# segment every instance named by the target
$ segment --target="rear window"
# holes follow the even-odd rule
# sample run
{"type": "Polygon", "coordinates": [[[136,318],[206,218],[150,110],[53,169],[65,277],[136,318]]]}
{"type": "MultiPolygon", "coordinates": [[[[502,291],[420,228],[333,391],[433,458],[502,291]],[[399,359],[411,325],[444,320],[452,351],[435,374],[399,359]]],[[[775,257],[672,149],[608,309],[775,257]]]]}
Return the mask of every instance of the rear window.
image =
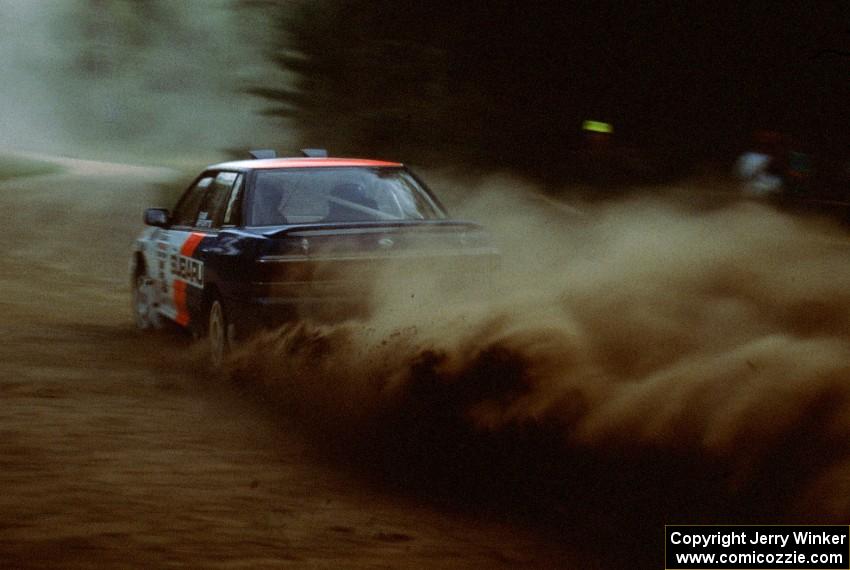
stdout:
{"type": "Polygon", "coordinates": [[[421,220],[443,218],[444,214],[412,175],[403,168],[342,167],[338,168],[320,168],[263,170],[257,171],[248,213],[248,225],[259,226],[322,222],[343,222],[421,220]]]}

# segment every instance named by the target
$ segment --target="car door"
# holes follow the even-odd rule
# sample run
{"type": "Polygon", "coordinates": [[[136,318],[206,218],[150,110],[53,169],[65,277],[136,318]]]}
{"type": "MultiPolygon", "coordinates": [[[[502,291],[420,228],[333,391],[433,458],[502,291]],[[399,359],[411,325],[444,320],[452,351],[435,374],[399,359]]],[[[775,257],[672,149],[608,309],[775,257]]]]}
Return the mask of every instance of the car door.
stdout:
{"type": "Polygon", "coordinates": [[[217,270],[215,253],[219,250],[218,235],[220,229],[232,216],[232,206],[231,195],[241,179],[240,173],[229,171],[214,172],[214,177],[204,191],[190,232],[183,239],[172,244],[172,296],[175,312],[175,320],[184,327],[197,319],[204,319],[204,292],[207,281],[208,274],[214,278],[217,270]]]}
{"type": "Polygon", "coordinates": [[[185,253],[190,253],[200,240],[198,236],[193,237],[195,225],[201,204],[215,177],[214,173],[203,173],[184,193],[178,202],[172,215],[169,227],[158,234],[156,246],[158,255],[157,266],[155,278],[158,286],[160,311],[168,318],[185,325],[188,321],[181,307],[185,305],[184,301],[186,268],[185,253]]]}

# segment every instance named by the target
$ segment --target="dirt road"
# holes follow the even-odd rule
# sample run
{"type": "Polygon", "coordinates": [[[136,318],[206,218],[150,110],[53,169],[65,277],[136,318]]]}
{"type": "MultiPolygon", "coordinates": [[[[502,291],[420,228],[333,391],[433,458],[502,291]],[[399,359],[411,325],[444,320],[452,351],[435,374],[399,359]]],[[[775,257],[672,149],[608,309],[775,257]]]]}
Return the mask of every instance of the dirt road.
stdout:
{"type": "Polygon", "coordinates": [[[323,461],[278,418],[230,390],[204,379],[189,341],[173,333],[144,338],[132,328],[128,309],[127,252],[156,182],[168,176],[168,172],[126,166],[66,161],[64,174],[8,181],[0,186],[3,233],[0,250],[0,402],[0,568],[196,567],[201,568],[343,567],[570,567],[579,560],[556,546],[510,525],[437,510],[434,506],[367,487],[345,471],[323,461]]]}

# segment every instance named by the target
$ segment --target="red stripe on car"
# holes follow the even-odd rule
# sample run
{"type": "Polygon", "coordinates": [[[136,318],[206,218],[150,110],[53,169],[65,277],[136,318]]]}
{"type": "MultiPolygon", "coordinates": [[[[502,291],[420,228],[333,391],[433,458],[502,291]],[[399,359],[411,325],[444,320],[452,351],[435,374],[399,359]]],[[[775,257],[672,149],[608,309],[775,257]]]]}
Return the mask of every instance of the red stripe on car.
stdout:
{"type": "MultiPolygon", "coordinates": [[[[177,313],[175,321],[182,326],[186,326],[190,319],[187,304],[186,292],[187,288],[187,284],[184,280],[175,279],[173,283],[173,295],[174,303],[177,313]]],[[[196,232],[192,232],[188,237],[180,249],[180,255],[191,257],[206,234],[196,232]]]]}
{"type": "Polygon", "coordinates": [[[180,250],[180,254],[186,256],[191,257],[199,244],[205,236],[203,233],[193,232],[186,240],[180,250]]]}
{"type": "Polygon", "coordinates": [[[184,281],[174,281],[173,294],[175,306],[177,310],[176,322],[182,326],[186,326],[189,321],[189,315],[186,300],[186,291],[187,283],[184,281]]]}

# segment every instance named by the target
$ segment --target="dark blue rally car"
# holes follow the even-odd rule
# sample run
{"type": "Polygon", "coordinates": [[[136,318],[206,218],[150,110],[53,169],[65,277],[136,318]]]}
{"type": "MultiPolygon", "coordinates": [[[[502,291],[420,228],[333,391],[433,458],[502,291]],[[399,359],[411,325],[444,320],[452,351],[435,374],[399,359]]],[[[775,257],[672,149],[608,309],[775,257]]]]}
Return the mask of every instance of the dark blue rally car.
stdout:
{"type": "Polygon", "coordinates": [[[273,325],[314,311],[342,315],[356,313],[367,304],[364,283],[385,271],[411,273],[422,267],[447,267],[432,260],[460,262],[463,273],[485,275],[498,264],[498,256],[482,228],[475,223],[450,219],[439,202],[411,171],[399,163],[360,159],[328,158],[322,150],[305,150],[302,158],[275,158],[272,151],[252,151],[254,159],[217,164],[207,167],[185,191],[172,212],[159,208],[145,210],[144,221],[147,226],[136,241],[130,262],[135,322],[140,329],[158,328],[166,318],[209,338],[213,364],[220,363],[234,340],[261,326],[273,325]]]}

